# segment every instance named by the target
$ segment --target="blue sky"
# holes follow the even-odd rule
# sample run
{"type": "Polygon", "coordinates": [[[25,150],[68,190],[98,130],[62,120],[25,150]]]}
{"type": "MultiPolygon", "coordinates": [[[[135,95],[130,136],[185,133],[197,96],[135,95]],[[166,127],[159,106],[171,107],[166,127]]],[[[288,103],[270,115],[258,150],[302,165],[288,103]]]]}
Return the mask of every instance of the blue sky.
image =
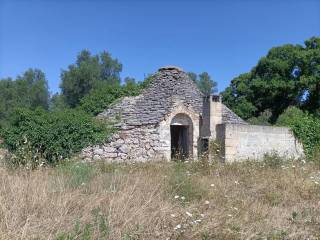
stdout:
{"type": "Polygon", "coordinates": [[[104,1],[100,0],[55,0],[0,0],[0,78],[9,77],[15,77],[30,67],[39,68],[45,72],[52,92],[59,91],[60,75],[62,69],[67,69],[68,65],[74,62],[78,52],[84,49],[89,49],[93,54],[106,50],[121,61],[123,65],[122,77],[130,76],[142,81],[145,75],[155,72],[160,67],[166,65],[177,65],[188,71],[192,71],[198,73],[206,71],[217,81],[219,90],[223,90],[235,76],[248,71],[255,65],[260,57],[264,56],[271,47],[288,43],[297,44],[303,44],[304,40],[312,36],[320,36],[320,0],[314,0],[206,0],[195,0],[191,1],[175,0],[139,0],[135,1],[115,0],[104,1]]]}

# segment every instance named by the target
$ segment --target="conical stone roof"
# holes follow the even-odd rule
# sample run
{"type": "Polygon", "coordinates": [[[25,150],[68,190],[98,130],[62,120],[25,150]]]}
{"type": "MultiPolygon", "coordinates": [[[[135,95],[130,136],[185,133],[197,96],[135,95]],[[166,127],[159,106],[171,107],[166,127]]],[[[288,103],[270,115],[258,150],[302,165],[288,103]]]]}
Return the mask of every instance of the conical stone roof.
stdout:
{"type": "MultiPolygon", "coordinates": [[[[182,69],[174,66],[161,67],[158,72],[153,75],[153,81],[139,96],[131,97],[126,97],[115,103],[108,109],[100,114],[99,115],[100,118],[115,118],[119,117],[120,121],[119,125],[123,127],[156,124],[162,121],[170,112],[175,103],[180,102],[186,107],[194,111],[199,114],[202,114],[203,100],[203,95],[196,85],[182,69]]],[[[224,105],[222,105],[222,122],[225,123],[248,124],[224,105]]]]}
{"type": "Polygon", "coordinates": [[[133,97],[125,97],[120,102],[116,103],[109,109],[100,114],[99,117],[109,118],[111,117],[120,116],[121,125],[134,126],[160,123],[170,111],[174,105],[174,103],[178,101],[184,104],[185,107],[190,108],[194,111],[200,114],[202,111],[202,103],[203,95],[196,85],[182,69],[173,66],[169,66],[158,69],[160,70],[153,76],[153,80],[149,87],[146,88],[139,96],[133,97]]]}

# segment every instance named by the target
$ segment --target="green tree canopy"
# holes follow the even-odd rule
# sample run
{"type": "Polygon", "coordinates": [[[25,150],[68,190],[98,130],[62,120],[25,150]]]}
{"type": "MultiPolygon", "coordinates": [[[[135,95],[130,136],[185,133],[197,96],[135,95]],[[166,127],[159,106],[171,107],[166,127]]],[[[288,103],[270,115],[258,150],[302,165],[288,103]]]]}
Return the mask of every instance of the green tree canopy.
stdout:
{"type": "Polygon", "coordinates": [[[76,63],[69,66],[67,70],[62,71],[61,77],[62,81],[60,86],[66,102],[70,107],[75,107],[79,104],[81,99],[91,91],[100,82],[105,82],[111,85],[115,86],[120,84],[120,73],[122,70],[122,65],[117,59],[113,59],[109,53],[103,52],[98,55],[93,55],[87,50],[83,50],[77,57],[76,63]]]}
{"type": "Polygon", "coordinates": [[[188,74],[191,80],[192,80],[195,82],[202,93],[207,96],[209,95],[217,92],[217,82],[215,82],[207,72],[204,72],[198,75],[197,74],[192,72],[188,72],[188,74]]]}
{"type": "Polygon", "coordinates": [[[312,112],[319,112],[320,104],[320,38],[313,37],[305,41],[305,46],[289,44],[273,48],[268,52],[267,56],[261,58],[258,63],[249,73],[245,73],[233,79],[229,87],[222,93],[224,102],[239,115],[246,119],[253,117],[258,117],[266,110],[270,110],[272,114],[270,121],[274,122],[281,113],[289,106],[297,106],[303,109],[307,109],[312,112]]]}
{"type": "Polygon", "coordinates": [[[37,69],[29,69],[21,75],[20,75],[14,80],[10,78],[0,80],[0,121],[7,120],[12,111],[19,107],[22,107],[30,109],[35,109],[40,107],[47,110],[49,106],[49,95],[48,84],[44,74],[41,70],[37,69]]]}

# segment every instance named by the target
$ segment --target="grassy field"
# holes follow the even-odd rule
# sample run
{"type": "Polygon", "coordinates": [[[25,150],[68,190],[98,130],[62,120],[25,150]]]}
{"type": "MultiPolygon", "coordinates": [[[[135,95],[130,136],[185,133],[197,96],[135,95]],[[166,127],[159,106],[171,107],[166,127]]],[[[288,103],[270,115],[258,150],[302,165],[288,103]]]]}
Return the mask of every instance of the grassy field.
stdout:
{"type": "Polygon", "coordinates": [[[320,239],[320,169],[316,164],[292,162],[283,163],[278,159],[268,158],[262,163],[209,164],[203,162],[171,163],[152,163],[123,165],[98,163],[94,165],[73,162],[53,168],[47,168],[34,171],[0,169],[0,239],[57,239],[61,240],[82,239],[241,239],[320,239]]]}

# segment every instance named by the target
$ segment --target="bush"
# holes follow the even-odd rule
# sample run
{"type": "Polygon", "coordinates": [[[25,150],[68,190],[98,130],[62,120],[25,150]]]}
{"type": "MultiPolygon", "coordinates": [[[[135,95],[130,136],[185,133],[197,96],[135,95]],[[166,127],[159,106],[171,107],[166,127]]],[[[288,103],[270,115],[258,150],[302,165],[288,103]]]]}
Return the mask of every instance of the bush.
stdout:
{"type": "Polygon", "coordinates": [[[282,113],[279,117],[277,121],[277,126],[285,126],[290,127],[293,131],[295,135],[303,144],[306,156],[310,159],[312,159],[314,154],[319,151],[320,147],[320,119],[313,116],[295,107],[290,107],[282,113]]]}
{"type": "MultiPolygon", "coordinates": [[[[18,109],[15,112],[8,126],[3,130],[2,135],[4,139],[4,143],[9,150],[14,153],[20,153],[22,149],[27,150],[31,157],[31,161],[39,161],[35,159],[44,159],[45,162],[52,164],[69,157],[73,154],[78,152],[85,147],[91,144],[97,144],[105,141],[108,135],[113,129],[106,124],[101,122],[78,110],[68,110],[56,112],[49,112],[39,109],[33,111],[25,109],[18,109]]],[[[23,166],[26,161],[20,161],[23,166]]]]}

